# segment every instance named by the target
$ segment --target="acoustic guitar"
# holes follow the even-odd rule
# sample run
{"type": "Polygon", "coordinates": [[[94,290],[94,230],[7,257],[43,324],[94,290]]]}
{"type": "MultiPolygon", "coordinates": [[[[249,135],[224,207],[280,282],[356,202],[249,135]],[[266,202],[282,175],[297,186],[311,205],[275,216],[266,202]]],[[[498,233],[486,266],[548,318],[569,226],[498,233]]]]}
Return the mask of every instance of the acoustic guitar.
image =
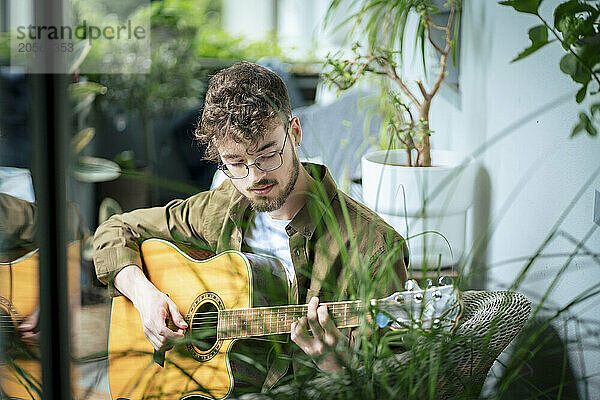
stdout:
{"type": "MultiPolygon", "coordinates": [[[[39,257],[38,250],[34,250],[11,262],[0,262],[0,383],[1,391],[10,399],[42,399],[42,385],[40,359],[40,350],[36,347],[32,348],[22,343],[16,328],[39,306],[39,257]]],[[[74,299],[79,299],[80,242],[73,242],[67,247],[69,283],[69,298],[74,299]]]]}
{"type": "MultiPolygon", "coordinates": [[[[183,399],[200,398],[225,399],[232,394],[236,382],[234,361],[235,343],[258,338],[276,340],[289,333],[291,324],[307,312],[307,305],[289,305],[289,284],[281,263],[273,257],[230,251],[202,260],[193,258],[173,244],[159,239],[149,239],[142,243],[141,252],[147,276],[160,291],[169,295],[184,316],[189,326],[184,340],[159,359],[144,336],[139,314],[130,301],[123,296],[114,298],[112,306],[109,345],[109,380],[112,399],[143,399],[148,398],[183,399]]],[[[375,308],[377,322],[380,327],[391,324],[399,328],[413,323],[427,329],[436,324],[449,329],[455,325],[460,309],[457,293],[451,285],[409,292],[395,293],[387,298],[364,304],[359,301],[325,303],[338,328],[359,326],[359,315],[368,314],[368,308],[375,308]]]]}

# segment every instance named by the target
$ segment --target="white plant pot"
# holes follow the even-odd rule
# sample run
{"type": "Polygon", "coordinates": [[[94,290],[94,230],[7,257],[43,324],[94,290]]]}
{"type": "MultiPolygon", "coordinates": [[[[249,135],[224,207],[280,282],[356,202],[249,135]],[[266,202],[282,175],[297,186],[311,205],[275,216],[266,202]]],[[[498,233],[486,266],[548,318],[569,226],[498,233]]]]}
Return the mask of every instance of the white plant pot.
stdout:
{"type": "Polygon", "coordinates": [[[408,238],[413,268],[422,268],[426,264],[428,268],[455,265],[461,261],[465,250],[466,224],[467,212],[473,201],[475,174],[475,167],[473,159],[452,151],[431,150],[432,167],[406,167],[407,157],[404,150],[368,152],[362,159],[362,173],[363,199],[366,205],[375,211],[401,234],[408,238]],[[435,231],[440,233],[422,234],[427,231],[435,231]]]}

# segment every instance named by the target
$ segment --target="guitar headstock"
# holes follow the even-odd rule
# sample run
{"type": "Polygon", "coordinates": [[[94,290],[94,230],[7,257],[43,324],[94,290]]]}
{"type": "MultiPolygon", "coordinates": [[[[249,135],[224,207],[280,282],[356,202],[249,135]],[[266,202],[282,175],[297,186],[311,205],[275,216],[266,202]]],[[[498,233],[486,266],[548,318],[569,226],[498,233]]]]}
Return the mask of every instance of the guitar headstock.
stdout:
{"type": "Polygon", "coordinates": [[[425,329],[438,328],[450,332],[456,325],[461,309],[458,290],[451,284],[443,284],[448,281],[443,277],[440,281],[443,286],[432,286],[422,289],[413,281],[409,281],[406,291],[397,292],[386,298],[374,301],[378,311],[376,318],[378,326],[382,328],[391,324],[391,328],[400,329],[416,328],[425,329]]]}

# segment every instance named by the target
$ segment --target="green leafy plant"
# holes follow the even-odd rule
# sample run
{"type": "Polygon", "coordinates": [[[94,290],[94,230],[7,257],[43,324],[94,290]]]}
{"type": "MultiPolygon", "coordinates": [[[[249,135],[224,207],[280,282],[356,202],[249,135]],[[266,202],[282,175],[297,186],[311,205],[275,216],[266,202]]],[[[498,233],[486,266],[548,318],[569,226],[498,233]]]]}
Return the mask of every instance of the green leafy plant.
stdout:
{"type": "MultiPolygon", "coordinates": [[[[142,151],[137,154],[145,169],[144,175],[131,169],[125,173],[133,177],[147,178],[157,183],[146,174],[154,175],[158,164],[153,129],[162,122],[175,118],[188,111],[199,107],[210,75],[220,69],[228,66],[241,59],[254,60],[267,55],[281,55],[281,51],[275,42],[253,43],[231,35],[223,30],[221,18],[222,6],[220,0],[167,0],[151,3],[134,11],[128,18],[135,25],[150,21],[150,53],[148,59],[140,59],[140,52],[136,47],[120,49],[121,54],[136,54],[136,63],[146,63],[149,67],[146,73],[131,74],[127,72],[131,62],[125,57],[112,57],[110,66],[111,73],[91,74],[89,78],[109,88],[102,101],[98,102],[97,112],[105,115],[124,114],[139,123],[139,132],[132,131],[128,134],[139,134],[143,144],[142,151]]],[[[94,43],[90,52],[94,62],[101,61],[111,53],[107,47],[117,45],[134,46],[138,43],[94,43]]],[[[88,11],[101,14],[101,9],[88,11]]],[[[195,192],[197,188],[189,188],[185,190],[195,192]]]]}
{"type": "Polygon", "coordinates": [[[431,0],[391,1],[369,0],[355,0],[349,3],[336,0],[330,5],[327,18],[330,19],[334,12],[340,8],[357,10],[340,25],[352,24],[352,31],[360,33],[366,38],[366,43],[355,43],[351,49],[351,55],[347,56],[342,52],[327,55],[325,80],[340,91],[347,90],[366,77],[373,76],[383,77],[384,95],[388,97],[386,104],[392,104],[398,111],[389,113],[389,107],[384,107],[384,122],[390,138],[395,137],[407,151],[411,165],[420,166],[431,166],[429,114],[432,102],[447,74],[446,68],[451,57],[455,57],[461,1],[452,0],[447,1],[442,8],[450,13],[445,25],[441,26],[434,23],[434,17],[442,10],[431,0]],[[420,52],[422,59],[424,76],[428,77],[425,57],[427,43],[433,48],[439,60],[439,67],[430,85],[420,80],[409,82],[403,75],[405,37],[412,13],[418,17],[414,48],[420,52]],[[443,32],[443,44],[438,44],[434,38],[433,31],[443,32]],[[412,161],[411,153],[414,149],[417,153],[417,160],[412,161]],[[386,89],[386,85],[397,88],[396,90],[386,89]]]}
{"type": "Polygon", "coordinates": [[[575,96],[576,103],[582,103],[588,95],[594,98],[588,112],[579,112],[579,122],[574,126],[571,135],[572,137],[584,131],[591,136],[596,136],[598,132],[597,127],[600,122],[600,101],[597,97],[600,90],[600,2],[596,1],[569,0],[560,4],[554,9],[552,26],[539,12],[542,0],[508,0],[498,3],[513,8],[520,13],[529,14],[538,18],[541,24],[530,29],[528,33],[531,45],[521,52],[512,62],[519,61],[536,52],[550,43],[558,41],[567,53],[560,59],[560,68],[562,72],[570,76],[580,87],[575,96]],[[550,39],[552,35],[556,39],[550,39]]]}

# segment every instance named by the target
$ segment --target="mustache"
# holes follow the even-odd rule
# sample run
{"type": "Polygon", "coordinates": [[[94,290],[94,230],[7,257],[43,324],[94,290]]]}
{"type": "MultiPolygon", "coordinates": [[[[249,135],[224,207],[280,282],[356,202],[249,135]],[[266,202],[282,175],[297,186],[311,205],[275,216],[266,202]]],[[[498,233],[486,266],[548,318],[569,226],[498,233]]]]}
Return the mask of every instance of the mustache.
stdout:
{"type": "Polygon", "coordinates": [[[263,188],[266,186],[269,186],[277,183],[277,181],[275,180],[271,180],[265,179],[253,184],[253,185],[248,188],[248,190],[253,190],[263,188]]]}

